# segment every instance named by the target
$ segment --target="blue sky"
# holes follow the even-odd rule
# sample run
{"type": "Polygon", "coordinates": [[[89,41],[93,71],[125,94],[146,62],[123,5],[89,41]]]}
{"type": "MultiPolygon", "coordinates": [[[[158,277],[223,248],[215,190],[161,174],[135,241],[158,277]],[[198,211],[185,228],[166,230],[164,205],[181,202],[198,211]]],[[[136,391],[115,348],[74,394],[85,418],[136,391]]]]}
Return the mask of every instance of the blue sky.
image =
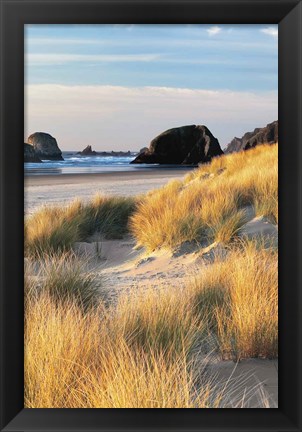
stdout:
{"type": "Polygon", "coordinates": [[[37,130],[44,130],[53,134],[63,149],[79,149],[89,143],[97,149],[135,149],[145,146],[155,135],[168,128],[188,124],[206,124],[223,146],[234,136],[277,119],[278,55],[278,27],[274,25],[214,25],[27,25],[25,29],[25,65],[26,125],[25,136],[37,130]]]}

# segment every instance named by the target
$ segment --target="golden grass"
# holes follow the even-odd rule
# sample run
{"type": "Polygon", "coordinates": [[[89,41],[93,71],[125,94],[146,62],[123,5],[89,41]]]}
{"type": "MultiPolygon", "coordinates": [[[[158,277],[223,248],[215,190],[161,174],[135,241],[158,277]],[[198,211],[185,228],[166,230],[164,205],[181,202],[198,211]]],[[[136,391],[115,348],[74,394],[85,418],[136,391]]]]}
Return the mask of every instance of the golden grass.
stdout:
{"type": "Polygon", "coordinates": [[[181,294],[178,290],[172,288],[164,289],[146,289],[142,291],[137,286],[137,293],[125,294],[120,297],[115,313],[116,319],[122,329],[124,337],[129,341],[129,345],[135,348],[140,347],[146,352],[160,353],[168,358],[178,355],[184,352],[189,355],[195,344],[202,334],[202,321],[192,316],[191,306],[190,302],[186,301],[186,296],[181,294]]]}
{"type": "Polygon", "coordinates": [[[235,360],[243,358],[258,357],[273,358],[278,356],[278,258],[277,251],[273,249],[266,249],[252,242],[244,242],[235,249],[230,250],[226,259],[216,261],[213,265],[205,267],[190,288],[193,298],[195,309],[202,319],[207,316],[208,331],[215,334],[217,340],[217,346],[223,358],[230,358],[235,360]]]}
{"type": "Polygon", "coordinates": [[[87,265],[84,261],[79,260],[74,254],[65,252],[64,254],[39,255],[37,261],[37,257],[27,258],[25,264],[25,298],[39,297],[42,294],[46,293],[55,303],[59,303],[69,301],[75,301],[79,307],[85,310],[91,308],[97,304],[103,293],[102,288],[103,282],[99,274],[94,274],[88,270],[87,265]]]}
{"type": "Polygon", "coordinates": [[[96,195],[90,203],[84,205],[81,201],[76,200],[66,207],[54,206],[45,206],[37,211],[25,221],[25,253],[28,255],[36,255],[47,253],[65,252],[71,249],[73,245],[76,241],[83,241],[96,232],[107,238],[120,238],[128,231],[128,219],[134,210],[136,203],[135,198],[127,197],[106,197],[102,195],[96,195]]]}
{"type": "Polygon", "coordinates": [[[101,310],[84,316],[72,303],[56,306],[48,296],[43,296],[31,305],[26,314],[25,355],[25,407],[80,408],[168,408],[203,407],[219,405],[220,399],[219,393],[214,401],[210,401],[212,385],[209,381],[198,393],[194,392],[194,378],[184,355],[180,354],[171,362],[167,362],[162,354],[150,352],[146,353],[141,349],[131,350],[122,335],[114,339],[108,331],[108,323],[101,310]]]}
{"type": "MultiPolygon", "coordinates": [[[[180,289],[169,287],[126,293],[119,298],[116,305],[106,306],[101,301],[93,308],[83,309],[78,301],[78,292],[72,289],[67,297],[64,289],[52,291],[53,275],[46,277],[42,286],[40,279],[30,277],[26,291],[25,336],[25,407],[52,407],[63,408],[82,407],[201,408],[228,407],[232,405],[221,384],[205,374],[198,360],[198,349],[203,346],[204,338],[209,335],[216,337],[217,347],[223,358],[239,359],[246,357],[275,357],[277,353],[277,256],[274,250],[258,248],[254,243],[244,243],[229,251],[226,261],[218,260],[212,265],[204,267],[194,282],[180,289]]],[[[58,285],[66,283],[70,288],[70,278],[58,273],[58,285]]],[[[243,406],[244,395],[239,396],[242,389],[237,391],[236,403],[243,406]]],[[[86,291],[85,284],[80,286],[86,291]]]]}
{"type": "Polygon", "coordinates": [[[263,145],[247,151],[214,158],[212,162],[204,165],[186,177],[184,181],[172,181],[165,186],[138,199],[132,198],[96,196],[90,203],[84,204],[77,200],[66,207],[43,207],[25,221],[25,254],[34,254],[60,252],[70,250],[76,241],[83,241],[97,231],[107,238],[121,238],[128,230],[130,219],[130,228],[138,243],[150,250],[162,247],[173,248],[186,241],[193,242],[200,242],[204,240],[227,242],[233,239],[241,225],[245,223],[245,209],[248,205],[253,207],[257,215],[267,216],[273,223],[278,223],[278,174],[277,169],[278,145],[263,145]]]}
{"type": "MultiPolygon", "coordinates": [[[[200,365],[200,352],[212,341],[223,359],[237,360],[250,357],[273,358],[278,356],[278,279],[277,251],[263,243],[237,240],[225,247],[226,254],[209,265],[204,265],[193,281],[182,287],[159,287],[142,290],[139,286],[123,294],[112,303],[108,300],[99,275],[94,275],[69,251],[75,242],[87,238],[96,231],[115,239],[127,232],[129,219],[131,230],[139,243],[149,249],[164,247],[172,248],[186,241],[215,241],[226,244],[233,240],[239,228],[245,221],[247,207],[253,206],[257,215],[263,215],[278,223],[277,178],[277,145],[261,146],[249,151],[220,157],[187,176],[183,182],[176,181],[139,199],[97,197],[87,205],[77,201],[65,208],[43,208],[26,221],[26,248],[25,313],[25,406],[35,408],[198,408],[245,407],[245,397],[235,385],[231,391],[207,375],[200,365]],[[236,394],[236,402],[230,401],[230,394],[236,394]]],[[[260,406],[269,407],[268,401],[263,397],[260,406]]]]}
{"type": "Polygon", "coordinates": [[[278,155],[278,145],[263,145],[245,152],[224,155],[201,167],[186,177],[184,182],[176,181],[171,182],[162,188],[150,193],[139,203],[135,212],[130,218],[130,227],[139,244],[150,250],[162,247],[172,248],[186,241],[201,242],[205,237],[209,240],[227,242],[231,240],[245,220],[245,209],[252,206],[256,214],[268,217],[275,224],[278,220],[278,175],[277,171],[278,155]]]}

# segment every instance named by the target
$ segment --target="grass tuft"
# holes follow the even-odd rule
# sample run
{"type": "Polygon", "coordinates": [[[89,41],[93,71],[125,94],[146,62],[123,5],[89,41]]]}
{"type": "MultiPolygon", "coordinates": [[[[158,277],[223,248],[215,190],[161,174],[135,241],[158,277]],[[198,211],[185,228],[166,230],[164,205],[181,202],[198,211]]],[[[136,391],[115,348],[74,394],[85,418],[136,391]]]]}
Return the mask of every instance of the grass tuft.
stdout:
{"type": "Polygon", "coordinates": [[[278,154],[278,145],[263,145],[245,152],[235,153],[215,158],[211,163],[203,165],[185,178],[184,182],[174,181],[159,189],[150,193],[138,205],[134,213],[130,218],[130,228],[139,245],[144,246],[149,250],[163,247],[174,248],[187,241],[192,242],[200,242],[206,239],[210,241],[220,241],[226,243],[233,239],[240,227],[246,221],[244,215],[246,208],[253,208],[257,216],[266,216],[275,224],[278,220],[278,178],[277,174],[278,154]]]}
{"type": "Polygon", "coordinates": [[[66,207],[43,207],[28,218],[25,222],[25,253],[28,255],[39,255],[45,253],[49,254],[58,253],[63,253],[70,250],[76,241],[83,241],[96,232],[106,238],[114,239],[120,238],[128,232],[128,220],[135,208],[136,202],[135,198],[127,197],[106,197],[102,195],[96,195],[90,203],[84,205],[81,201],[76,200],[66,207]]]}
{"type": "Polygon", "coordinates": [[[259,248],[259,244],[252,242],[243,242],[235,249],[230,250],[225,261],[217,260],[213,265],[205,267],[190,288],[193,298],[194,309],[201,318],[208,323],[208,331],[215,335],[219,351],[224,359],[229,358],[236,360],[243,358],[257,357],[274,358],[278,356],[278,255],[276,250],[259,248]]]}
{"type": "Polygon", "coordinates": [[[35,297],[38,299],[41,295],[46,294],[51,298],[54,303],[75,302],[81,309],[86,310],[97,305],[102,293],[102,280],[99,275],[95,275],[87,270],[86,264],[70,253],[59,255],[54,254],[41,256],[36,261],[36,257],[27,259],[25,270],[25,299],[35,297]]]}

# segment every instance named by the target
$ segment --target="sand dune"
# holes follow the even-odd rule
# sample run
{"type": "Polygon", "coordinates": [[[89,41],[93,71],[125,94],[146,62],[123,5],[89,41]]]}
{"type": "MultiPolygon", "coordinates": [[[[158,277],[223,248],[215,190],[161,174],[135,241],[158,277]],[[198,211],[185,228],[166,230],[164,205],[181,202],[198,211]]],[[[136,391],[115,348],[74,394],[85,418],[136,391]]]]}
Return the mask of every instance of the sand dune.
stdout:
{"type": "MultiPolygon", "coordinates": [[[[95,271],[99,271],[104,280],[105,287],[112,302],[122,292],[134,293],[138,288],[145,289],[155,288],[160,289],[171,288],[171,282],[175,289],[181,289],[189,282],[200,269],[200,265],[211,265],[215,257],[226,255],[228,251],[220,244],[202,245],[198,248],[192,244],[188,244],[173,251],[164,249],[148,253],[142,248],[136,249],[134,239],[130,237],[120,240],[104,240],[76,244],[75,249],[77,254],[89,260],[91,268],[95,271]]],[[[269,407],[278,408],[278,360],[258,359],[243,360],[236,364],[232,361],[222,361],[217,354],[211,353],[203,356],[200,363],[200,368],[205,368],[210,376],[215,376],[222,386],[228,386],[228,397],[233,405],[236,401],[236,395],[246,394],[245,401],[245,407],[259,407],[265,399],[269,407]]],[[[240,235],[255,238],[264,234],[277,242],[277,228],[263,217],[252,218],[241,229],[240,235]]]]}

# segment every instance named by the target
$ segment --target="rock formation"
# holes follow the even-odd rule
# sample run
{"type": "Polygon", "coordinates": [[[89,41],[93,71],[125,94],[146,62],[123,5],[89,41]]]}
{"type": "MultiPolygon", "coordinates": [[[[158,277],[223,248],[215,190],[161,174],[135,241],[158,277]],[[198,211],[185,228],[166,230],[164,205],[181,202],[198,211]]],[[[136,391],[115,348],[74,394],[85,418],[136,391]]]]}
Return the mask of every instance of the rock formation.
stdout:
{"type": "Polygon", "coordinates": [[[256,146],[262,144],[266,143],[271,144],[278,142],[278,121],[275,121],[262,128],[257,128],[252,132],[248,132],[244,134],[242,138],[238,138],[236,137],[226,146],[225,153],[230,153],[237,152],[243,150],[247,150],[256,146]]]}
{"type": "Polygon", "coordinates": [[[144,163],[149,164],[176,164],[197,165],[201,163],[209,162],[214,157],[223,154],[218,141],[212,134],[206,126],[194,125],[184,126],[167,130],[156,137],[150,143],[149,148],[138,155],[131,163],[136,164],[144,163]]]}
{"type": "Polygon", "coordinates": [[[105,156],[124,157],[132,156],[130,151],[112,151],[110,152],[101,152],[100,155],[105,156]]]}
{"type": "Polygon", "coordinates": [[[88,145],[87,147],[82,150],[82,151],[77,153],[78,155],[87,156],[93,156],[97,155],[97,152],[92,150],[92,149],[91,145],[88,145]]]}
{"type": "Polygon", "coordinates": [[[32,145],[34,149],[36,154],[40,159],[51,160],[63,160],[62,153],[58,146],[56,139],[47,133],[41,132],[36,132],[29,136],[27,142],[32,145]]]}
{"type": "Polygon", "coordinates": [[[116,151],[106,152],[108,151],[99,152],[93,151],[91,146],[89,144],[83,151],[75,153],[78,155],[85,156],[91,156],[110,157],[126,157],[131,156],[131,152],[129,151],[126,152],[122,151],[116,151]]]}
{"type": "Polygon", "coordinates": [[[42,162],[40,158],[37,155],[32,145],[25,143],[24,144],[24,162],[39,163],[41,163],[42,162]]]}

